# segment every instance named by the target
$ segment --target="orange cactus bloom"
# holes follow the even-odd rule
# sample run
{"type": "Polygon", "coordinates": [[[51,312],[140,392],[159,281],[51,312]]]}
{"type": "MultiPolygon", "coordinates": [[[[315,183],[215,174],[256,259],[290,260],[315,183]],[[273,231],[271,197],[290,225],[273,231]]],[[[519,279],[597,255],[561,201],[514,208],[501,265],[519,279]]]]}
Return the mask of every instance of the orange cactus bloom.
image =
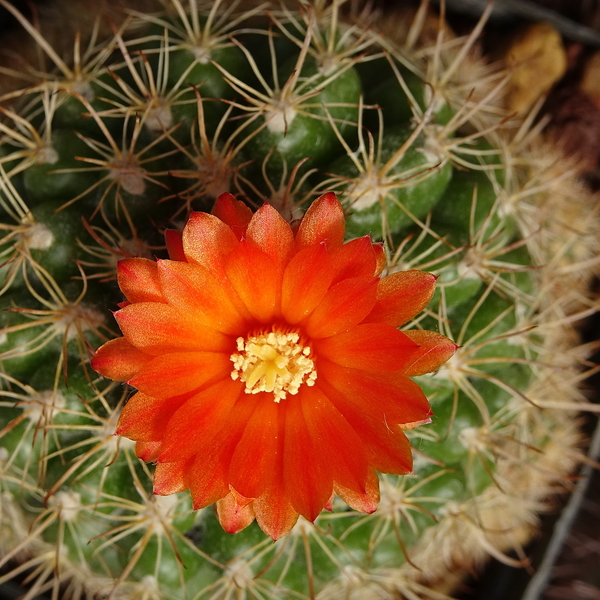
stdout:
{"type": "Polygon", "coordinates": [[[261,528],[275,540],[292,528],[300,514],[312,522],[324,508],[330,509],[334,491],[354,509],[372,513],[379,503],[377,471],[404,475],[412,470],[411,447],[403,431],[430,421],[431,409],[420,387],[409,378],[438,369],[456,350],[456,345],[441,334],[420,330],[401,332],[396,328],[410,320],[427,305],[435,289],[435,276],[421,271],[399,272],[380,278],[384,263],[383,249],[366,237],[344,243],[344,214],[335,194],[327,193],[315,201],[294,229],[267,203],[255,213],[228,193],[219,197],[211,214],[193,212],[182,232],[166,231],[170,260],[124,259],[118,265],[118,282],[127,300],[115,316],[124,336],[105,343],[93,357],[92,367],[106,377],[127,382],[138,390],[122,409],[116,433],[136,441],[137,456],[156,463],[153,491],[161,496],[190,489],[195,509],[217,502],[218,519],[228,532],[240,531],[255,518],[261,528]]]}

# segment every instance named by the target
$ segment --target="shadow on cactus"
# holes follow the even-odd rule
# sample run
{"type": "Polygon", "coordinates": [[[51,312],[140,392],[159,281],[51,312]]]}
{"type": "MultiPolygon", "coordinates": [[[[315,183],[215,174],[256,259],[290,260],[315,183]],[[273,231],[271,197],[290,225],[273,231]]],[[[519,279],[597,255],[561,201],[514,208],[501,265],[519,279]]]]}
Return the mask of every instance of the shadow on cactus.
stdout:
{"type": "Polygon", "coordinates": [[[64,57],[5,0],[0,0],[30,35],[38,60],[2,75],[15,79],[1,98],[0,139],[0,364],[0,582],[25,576],[31,589],[25,596],[200,599],[253,598],[444,598],[434,587],[492,555],[514,565],[526,564],[522,549],[554,494],[564,490],[581,457],[577,412],[591,408],[578,386],[593,367],[586,360],[592,348],[580,345],[573,325],[598,307],[588,285],[599,264],[597,201],[577,182],[575,166],[544,144],[533,115],[520,123],[507,118],[501,106],[507,77],[477,57],[477,33],[459,39],[423,7],[381,15],[356,3],[259,4],[167,0],[152,13],[128,12],[119,24],[98,17],[93,28],[84,22],[64,57]]]}

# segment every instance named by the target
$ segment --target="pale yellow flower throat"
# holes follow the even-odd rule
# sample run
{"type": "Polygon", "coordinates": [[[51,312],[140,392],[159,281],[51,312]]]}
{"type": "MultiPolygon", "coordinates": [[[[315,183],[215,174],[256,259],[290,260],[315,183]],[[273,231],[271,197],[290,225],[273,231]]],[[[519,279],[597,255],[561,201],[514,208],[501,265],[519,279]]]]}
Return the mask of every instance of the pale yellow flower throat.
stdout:
{"type": "Polygon", "coordinates": [[[232,354],[230,358],[234,366],[231,376],[233,380],[239,379],[246,384],[245,393],[273,392],[275,402],[278,402],[289,394],[296,395],[303,383],[309,386],[313,386],[317,376],[314,362],[311,358],[311,348],[300,344],[300,336],[296,333],[287,333],[272,332],[255,336],[250,336],[246,339],[239,337],[236,341],[239,353],[232,354]]]}

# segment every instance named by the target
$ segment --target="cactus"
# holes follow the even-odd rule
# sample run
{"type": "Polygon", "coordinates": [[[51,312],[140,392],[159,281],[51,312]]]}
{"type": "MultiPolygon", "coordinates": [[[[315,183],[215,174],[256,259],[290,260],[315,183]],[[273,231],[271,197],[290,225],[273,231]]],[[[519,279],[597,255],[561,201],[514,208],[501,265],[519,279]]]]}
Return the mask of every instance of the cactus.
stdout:
{"type": "Polygon", "coordinates": [[[525,563],[523,548],[553,496],[568,486],[568,477],[581,459],[577,412],[588,407],[579,385],[591,368],[573,325],[597,308],[588,286],[597,266],[599,224],[595,202],[576,179],[576,166],[547,146],[532,116],[516,123],[503,114],[502,97],[507,75],[483,63],[474,50],[480,27],[463,40],[430,18],[426,3],[417,11],[382,16],[341,2],[279,5],[169,0],[154,13],[130,12],[124,22],[83,30],[63,56],[7,2],[0,0],[30,33],[43,58],[19,72],[20,84],[3,95],[0,150],[1,288],[0,391],[0,583],[18,575],[29,581],[28,599],[47,591],[56,597],[173,598],[444,598],[462,569],[472,569],[491,555],[514,565],[525,563]],[[385,275],[416,269],[437,275],[437,289],[428,306],[406,328],[439,332],[460,346],[452,358],[435,373],[414,377],[431,402],[434,422],[406,431],[413,448],[414,472],[404,475],[379,475],[379,507],[369,515],[351,508],[351,496],[342,494],[313,523],[303,517],[275,543],[254,522],[235,534],[224,532],[212,505],[195,511],[189,493],[153,495],[153,465],[140,460],[130,439],[114,435],[119,416],[133,389],[98,375],[89,364],[96,349],[119,333],[111,313],[124,298],[117,284],[118,260],[165,258],[174,251],[172,230],[182,230],[191,211],[212,211],[216,199],[228,191],[255,210],[266,201],[289,223],[301,217],[317,196],[334,191],[343,204],[347,239],[368,235],[385,246],[385,275]]]}

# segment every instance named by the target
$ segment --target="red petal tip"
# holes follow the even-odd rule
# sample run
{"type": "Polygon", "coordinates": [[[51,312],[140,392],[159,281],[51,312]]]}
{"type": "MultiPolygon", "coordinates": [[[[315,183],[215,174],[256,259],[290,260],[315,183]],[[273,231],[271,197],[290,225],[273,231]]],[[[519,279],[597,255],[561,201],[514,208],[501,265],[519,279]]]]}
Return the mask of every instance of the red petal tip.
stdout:
{"type": "Polygon", "coordinates": [[[408,423],[404,423],[399,425],[400,429],[404,431],[413,429],[422,425],[424,425],[432,423],[432,421],[431,417],[430,417],[417,421],[408,423]]]}

